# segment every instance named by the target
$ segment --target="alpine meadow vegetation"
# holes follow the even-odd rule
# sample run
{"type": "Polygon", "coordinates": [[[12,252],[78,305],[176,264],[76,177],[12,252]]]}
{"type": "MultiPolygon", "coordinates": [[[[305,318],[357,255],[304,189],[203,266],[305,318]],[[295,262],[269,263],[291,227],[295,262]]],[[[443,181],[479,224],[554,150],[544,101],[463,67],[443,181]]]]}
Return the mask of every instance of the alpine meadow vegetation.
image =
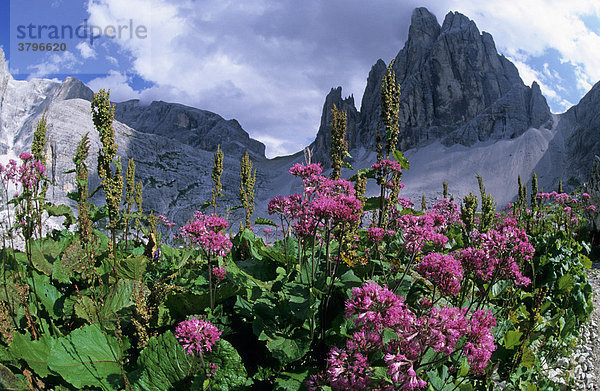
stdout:
{"type": "Polygon", "coordinates": [[[94,124],[101,140],[97,168],[106,202],[99,207],[88,200],[96,190],[88,187],[90,141],[87,133],[73,150],[74,211],[64,205],[53,205],[46,200],[46,189],[53,185],[45,172],[46,117],[38,124],[31,150],[0,166],[3,206],[0,290],[0,388],[14,390],[187,390],[495,390],[551,390],[559,388],[546,373],[577,344],[580,329],[592,311],[592,290],[585,271],[592,266],[590,234],[586,220],[595,209],[587,193],[538,192],[535,174],[530,197],[519,176],[517,201],[500,211],[478,175],[480,193],[455,201],[444,181],[442,199],[423,194],[420,211],[414,207],[414,201],[401,196],[403,172],[410,169],[409,162],[397,148],[400,87],[390,64],[381,86],[381,134],[375,163],[344,180],[343,174],[349,173],[346,113],[335,107],[332,112],[331,175],[325,176],[320,162],[295,163],[289,170],[301,192],[276,196],[267,203],[270,219],[253,218],[256,170],[246,152],[240,163],[239,208],[245,211],[239,230],[235,232],[219,199],[222,194],[223,152],[217,148],[211,178],[215,188],[203,207],[179,228],[164,216],[142,210],[143,186],[135,171],[135,155],[129,161],[124,179],[112,124],[115,112],[106,90],[95,94],[91,107],[94,124]],[[43,222],[48,216],[63,217],[64,229],[43,233],[43,222]],[[372,181],[378,187],[377,196],[367,197],[367,182],[372,181]]]}

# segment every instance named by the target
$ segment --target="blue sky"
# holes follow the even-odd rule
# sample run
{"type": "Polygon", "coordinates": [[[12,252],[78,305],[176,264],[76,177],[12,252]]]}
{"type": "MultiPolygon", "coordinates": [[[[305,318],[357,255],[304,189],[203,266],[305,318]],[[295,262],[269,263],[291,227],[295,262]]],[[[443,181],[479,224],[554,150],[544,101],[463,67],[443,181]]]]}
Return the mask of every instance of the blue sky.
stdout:
{"type": "Polygon", "coordinates": [[[492,1],[460,0],[327,0],[243,0],[0,0],[0,44],[5,51],[14,78],[54,77],[60,80],[67,76],[78,77],[93,89],[110,88],[112,100],[119,101],[136,98],[146,102],[161,100],[181,103],[216,112],[226,118],[236,118],[249,133],[266,144],[268,157],[295,152],[313,140],[318,126],[324,99],[331,87],[343,86],[343,95],[353,94],[359,106],[369,69],[380,57],[388,63],[405,44],[412,9],[424,5],[442,22],[448,11],[459,11],[474,20],[480,30],[491,33],[500,52],[514,62],[526,85],[538,80],[553,112],[563,112],[578,101],[600,78],[600,3],[596,0],[496,0],[492,1]],[[66,50],[49,53],[18,51],[17,43],[49,41],[49,27],[43,40],[29,35],[28,24],[75,28],[84,24],[106,34],[95,39],[53,39],[52,43],[64,43],[66,50]],[[133,36],[132,29],[145,33],[133,36]]]}

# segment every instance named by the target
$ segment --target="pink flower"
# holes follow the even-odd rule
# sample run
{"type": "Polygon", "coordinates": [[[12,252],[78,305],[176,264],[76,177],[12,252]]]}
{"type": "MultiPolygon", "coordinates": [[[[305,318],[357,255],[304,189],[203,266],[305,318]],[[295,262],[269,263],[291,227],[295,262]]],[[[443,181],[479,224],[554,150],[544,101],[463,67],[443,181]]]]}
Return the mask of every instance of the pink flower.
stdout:
{"type": "Polygon", "coordinates": [[[206,252],[211,255],[226,256],[232,248],[232,244],[228,237],[222,232],[228,225],[226,220],[213,214],[209,216],[204,215],[198,211],[194,214],[194,219],[180,229],[180,234],[184,237],[190,239],[192,243],[201,247],[206,252]]]}
{"type": "Polygon", "coordinates": [[[33,158],[33,155],[31,153],[27,152],[23,152],[19,154],[19,158],[24,161],[29,160],[33,158]]]}
{"type": "Polygon", "coordinates": [[[467,341],[463,348],[472,370],[476,373],[483,374],[489,360],[496,347],[494,343],[494,338],[492,334],[492,329],[497,325],[496,320],[492,313],[480,309],[473,314],[469,323],[470,329],[467,333],[467,341]]]}
{"type": "Polygon", "coordinates": [[[196,318],[192,318],[178,324],[175,331],[175,335],[178,341],[182,344],[184,351],[188,354],[196,353],[200,354],[205,352],[212,351],[212,347],[219,341],[222,331],[217,328],[209,322],[204,320],[200,320],[196,318]]]}
{"type": "Polygon", "coordinates": [[[411,323],[414,319],[414,315],[405,305],[402,298],[396,295],[387,288],[379,286],[376,282],[371,281],[366,283],[361,287],[357,287],[352,290],[352,296],[346,303],[346,317],[349,318],[355,315],[357,316],[354,320],[355,326],[360,327],[365,325],[369,325],[375,330],[380,330],[394,326],[400,323],[411,323]]]}
{"type": "Polygon", "coordinates": [[[461,286],[460,282],[463,278],[463,271],[460,262],[455,259],[450,255],[445,255],[438,253],[433,253],[425,256],[421,262],[414,269],[428,279],[438,288],[442,294],[455,296],[460,292],[461,286]]]}
{"type": "Polygon", "coordinates": [[[367,228],[368,237],[374,242],[381,242],[384,238],[386,234],[386,230],[382,228],[374,226],[371,226],[367,228]]]}
{"type": "Polygon", "coordinates": [[[460,213],[458,204],[456,202],[443,198],[431,207],[431,211],[440,215],[443,216],[447,224],[453,224],[461,221],[460,218],[460,213]]]}
{"type": "Polygon", "coordinates": [[[402,172],[402,168],[399,162],[390,160],[389,159],[385,159],[378,163],[375,163],[370,167],[374,170],[380,170],[386,173],[389,172],[395,172],[400,173],[402,172]]]}
{"type": "Polygon", "coordinates": [[[298,176],[302,178],[309,178],[314,175],[319,175],[322,171],[320,164],[313,163],[305,166],[299,163],[295,163],[289,171],[290,175],[298,176]]]}
{"type": "Polygon", "coordinates": [[[213,267],[212,270],[212,274],[218,282],[222,281],[224,280],[226,275],[226,271],[224,268],[218,267],[213,267]]]}

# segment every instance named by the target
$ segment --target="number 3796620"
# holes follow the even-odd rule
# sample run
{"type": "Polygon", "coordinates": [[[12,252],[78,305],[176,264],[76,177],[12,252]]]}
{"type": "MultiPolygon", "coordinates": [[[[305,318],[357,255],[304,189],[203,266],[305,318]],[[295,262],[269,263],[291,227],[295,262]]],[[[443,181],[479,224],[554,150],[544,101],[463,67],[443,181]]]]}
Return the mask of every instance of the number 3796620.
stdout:
{"type": "Polygon", "coordinates": [[[40,52],[49,51],[47,52],[54,51],[54,52],[61,51],[66,51],[67,47],[66,48],[66,43],[32,43],[28,42],[24,43],[22,42],[17,45],[18,51],[36,51],[40,52]]]}

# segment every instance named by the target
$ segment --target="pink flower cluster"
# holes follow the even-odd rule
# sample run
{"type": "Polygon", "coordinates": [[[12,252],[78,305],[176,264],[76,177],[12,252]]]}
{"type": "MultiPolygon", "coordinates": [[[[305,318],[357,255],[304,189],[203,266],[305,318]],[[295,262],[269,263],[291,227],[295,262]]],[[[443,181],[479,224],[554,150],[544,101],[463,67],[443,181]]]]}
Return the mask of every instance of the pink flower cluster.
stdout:
{"type": "Polygon", "coordinates": [[[306,165],[306,166],[299,163],[295,163],[289,171],[290,175],[298,176],[304,179],[319,175],[322,173],[322,168],[320,164],[314,163],[306,165]]]}
{"type": "Polygon", "coordinates": [[[515,284],[521,286],[527,286],[531,281],[520,272],[518,262],[523,262],[531,259],[535,252],[534,248],[529,242],[526,232],[516,226],[516,220],[510,218],[505,220],[502,224],[486,233],[474,233],[475,247],[470,247],[460,250],[458,255],[464,270],[471,272],[477,277],[485,281],[489,281],[495,276],[496,280],[514,280],[515,284]]]}
{"type": "Polygon", "coordinates": [[[6,187],[10,182],[16,185],[21,184],[24,192],[33,190],[38,182],[45,176],[46,168],[40,161],[34,160],[32,155],[28,152],[24,152],[19,155],[22,161],[20,165],[13,159],[9,160],[9,162],[6,166],[0,165],[0,179],[6,187]]]}
{"type": "Polygon", "coordinates": [[[561,205],[565,205],[574,201],[577,202],[575,198],[571,198],[568,193],[558,193],[555,191],[551,193],[538,193],[536,197],[538,198],[536,199],[549,200],[553,200],[559,204],[561,205]]]}
{"type": "Polygon", "coordinates": [[[312,164],[305,166],[296,163],[290,171],[291,174],[299,176],[303,179],[304,189],[304,195],[296,194],[287,197],[277,196],[270,201],[268,205],[269,215],[278,214],[293,221],[292,226],[296,234],[301,237],[313,236],[320,225],[335,226],[340,223],[355,223],[362,217],[362,204],[355,194],[354,186],[348,181],[342,179],[334,180],[319,175],[321,171],[320,165],[312,164]]]}
{"type": "Polygon", "coordinates": [[[224,268],[220,267],[213,267],[212,270],[212,274],[218,282],[222,281],[224,280],[226,275],[226,271],[224,268]]]}
{"type": "Polygon", "coordinates": [[[195,318],[191,318],[178,324],[175,331],[175,335],[178,341],[181,343],[184,350],[187,354],[200,354],[205,352],[212,351],[212,347],[219,341],[222,331],[207,321],[195,318]]]}
{"type": "Polygon", "coordinates": [[[398,203],[403,209],[412,208],[413,208],[414,204],[412,200],[408,198],[404,197],[399,197],[398,199],[398,203]]]}
{"type": "Polygon", "coordinates": [[[464,339],[465,343],[462,348],[474,373],[483,373],[492,353],[496,348],[491,330],[496,326],[496,321],[492,314],[484,311],[471,312],[466,309],[449,307],[433,308],[419,317],[408,309],[401,298],[374,282],[368,282],[362,287],[353,289],[352,296],[346,303],[346,317],[352,317],[357,329],[347,341],[345,349],[334,347],[330,352],[327,360],[328,366],[324,374],[311,377],[308,384],[310,390],[316,390],[321,385],[326,384],[335,390],[362,390],[367,389],[390,390],[413,390],[423,388],[428,384],[418,376],[416,369],[428,363],[421,362],[424,352],[428,349],[450,356],[457,348],[459,340],[464,339]],[[391,381],[373,379],[374,368],[377,364],[370,361],[373,352],[381,352],[384,356],[383,361],[391,381]],[[385,343],[382,334],[386,329],[394,331],[398,336],[385,343]]]}
{"type": "Polygon", "coordinates": [[[367,235],[369,239],[376,243],[382,242],[384,238],[393,236],[396,232],[392,230],[388,230],[375,226],[369,226],[367,229],[367,235]]]}
{"type": "Polygon", "coordinates": [[[199,246],[207,253],[213,255],[226,256],[230,251],[232,247],[232,243],[222,231],[226,229],[228,225],[226,220],[214,214],[207,216],[198,211],[194,215],[194,219],[179,230],[182,237],[187,238],[195,245],[199,246]]]}
{"type": "Polygon", "coordinates": [[[161,221],[165,226],[169,228],[175,226],[176,224],[172,222],[171,222],[163,215],[158,215],[157,217],[159,221],[161,221]]]}
{"type": "Polygon", "coordinates": [[[436,203],[431,207],[431,212],[436,213],[444,217],[448,225],[461,222],[460,215],[460,209],[458,204],[452,200],[442,198],[436,203]]]}
{"type": "Polygon", "coordinates": [[[404,239],[404,247],[411,253],[417,253],[421,251],[426,243],[432,243],[437,246],[442,247],[446,245],[448,238],[442,232],[446,227],[446,220],[444,216],[433,211],[429,211],[423,215],[418,216],[412,215],[401,215],[397,218],[396,223],[397,228],[401,231],[404,239]]]}
{"type": "Polygon", "coordinates": [[[438,253],[432,253],[425,256],[421,262],[414,269],[428,279],[439,289],[442,294],[455,296],[460,292],[461,286],[460,282],[463,278],[463,272],[461,263],[452,256],[438,253]]]}
{"type": "Polygon", "coordinates": [[[400,163],[396,161],[394,161],[387,159],[383,159],[385,160],[382,160],[378,163],[374,163],[371,167],[372,169],[377,171],[381,171],[384,175],[389,172],[395,172],[400,173],[402,172],[402,168],[400,163]]]}

